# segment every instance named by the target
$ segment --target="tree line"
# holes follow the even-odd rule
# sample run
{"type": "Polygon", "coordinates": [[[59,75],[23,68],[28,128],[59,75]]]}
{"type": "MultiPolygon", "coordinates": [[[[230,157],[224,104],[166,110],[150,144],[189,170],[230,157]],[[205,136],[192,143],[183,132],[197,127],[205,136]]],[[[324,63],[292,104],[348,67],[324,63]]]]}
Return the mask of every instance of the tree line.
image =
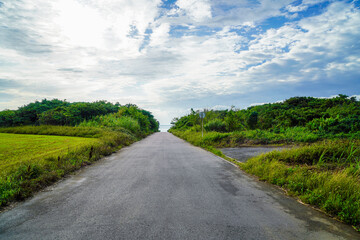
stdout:
{"type": "MultiPolygon", "coordinates": [[[[275,132],[279,132],[286,128],[297,127],[301,126],[320,134],[328,134],[351,133],[360,131],[360,102],[354,97],[350,97],[340,94],[333,98],[295,97],[290,98],[282,102],[259,105],[240,110],[233,107],[229,110],[204,110],[206,114],[204,121],[206,131],[229,132],[258,129],[269,130],[275,132]]],[[[198,112],[191,109],[191,113],[185,116],[173,119],[172,124],[172,129],[184,130],[192,128],[197,128],[201,122],[198,112]]]]}
{"type": "Polygon", "coordinates": [[[88,121],[100,116],[104,116],[110,114],[117,114],[116,117],[120,117],[125,116],[130,117],[139,123],[141,130],[145,132],[152,131],[157,131],[159,126],[158,122],[150,112],[140,108],[133,104],[120,105],[118,102],[114,104],[106,101],[84,102],[77,102],[71,103],[64,100],[55,99],[51,100],[44,99],[42,100],[33,102],[18,108],[17,110],[6,110],[0,111],[0,127],[8,127],[30,125],[52,125],[75,126],[85,121],[88,121]]]}

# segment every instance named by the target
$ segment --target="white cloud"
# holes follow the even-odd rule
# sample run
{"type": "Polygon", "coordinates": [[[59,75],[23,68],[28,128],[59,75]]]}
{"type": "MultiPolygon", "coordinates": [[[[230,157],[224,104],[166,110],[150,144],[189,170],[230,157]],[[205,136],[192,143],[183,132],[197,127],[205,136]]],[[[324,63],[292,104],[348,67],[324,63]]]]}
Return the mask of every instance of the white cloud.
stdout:
{"type": "MultiPolygon", "coordinates": [[[[57,97],[71,101],[90,101],[100,99],[124,103],[133,102],[156,113],[162,121],[167,122],[190,107],[223,105],[230,106],[234,103],[232,97],[222,100],[224,96],[244,96],[255,95],[291,83],[295,85],[307,82],[319,82],[337,84],[340,79],[345,82],[359,76],[360,62],[360,51],[358,43],[360,36],[360,11],[345,2],[334,2],[320,15],[302,19],[256,35],[256,30],[260,22],[270,17],[284,15],[280,9],[287,7],[288,11],[297,12],[314,2],[305,1],[295,9],[288,0],[274,1],[233,1],[229,0],[211,1],[177,1],[177,6],[167,12],[158,8],[160,0],[119,1],[115,0],[96,1],[74,0],[61,0],[51,1],[39,0],[19,2],[6,0],[0,10],[0,77],[17,83],[0,90],[0,94],[9,94],[14,98],[0,103],[0,108],[13,108],[37,99],[57,97]],[[185,34],[173,35],[173,26],[181,26],[185,34]],[[249,31],[255,31],[252,36],[247,35],[249,31]],[[208,33],[203,34],[204,27],[208,33]],[[235,31],[245,32],[240,34],[235,31]]],[[[268,102],[259,95],[257,99],[248,100],[248,105],[252,102],[268,102]]]]}
{"type": "Polygon", "coordinates": [[[185,11],[186,14],[196,22],[201,22],[208,19],[212,17],[211,8],[210,2],[206,0],[179,0],[175,3],[180,9],[185,11]]]}
{"type": "Polygon", "coordinates": [[[85,5],[73,0],[63,0],[59,1],[55,1],[52,7],[58,11],[54,18],[54,24],[57,25],[60,30],[60,34],[64,37],[64,41],[69,41],[68,45],[69,44],[77,46],[90,47],[99,47],[103,46],[103,36],[105,32],[106,24],[105,20],[100,14],[98,10],[85,5]]]}
{"type": "Polygon", "coordinates": [[[299,12],[301,12],[305,10],[310,6],[306,5],[299,5],[295,6],[291,5],[289,5],[285,8],[290,12],[294,13],[299,12]]]}
{"type": "Polygon", "coordinates": [[[162,23],[161,25],[153,29],[153,33],[151,34],[150,41],[150,46],[156,46],[165,44],[169,37],[169,35],[170,25],[167,23],[162,23]]]}

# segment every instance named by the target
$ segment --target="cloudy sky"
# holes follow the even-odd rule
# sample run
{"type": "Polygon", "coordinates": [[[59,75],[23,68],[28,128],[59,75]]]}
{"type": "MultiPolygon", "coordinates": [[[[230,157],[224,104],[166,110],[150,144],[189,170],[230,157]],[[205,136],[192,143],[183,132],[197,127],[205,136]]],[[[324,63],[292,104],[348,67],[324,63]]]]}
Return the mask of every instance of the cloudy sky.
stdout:
{"type": "Polygon", "coordinates": [[[123,104],[134,103],[145,109],[152,111],[161,124],[168,124],[172,118],[187,113],[190,108],[225,108],[233,105],[242,108],[255,104],[279,101],[294,96],[330,97],[341,93],[351,96],[360,94],[360,1],[284,0],[110,0],[0,0],[0,110],[13,109],[36,100],[57,98],[71,101],[85,101],[106,100],[123,104]]]}

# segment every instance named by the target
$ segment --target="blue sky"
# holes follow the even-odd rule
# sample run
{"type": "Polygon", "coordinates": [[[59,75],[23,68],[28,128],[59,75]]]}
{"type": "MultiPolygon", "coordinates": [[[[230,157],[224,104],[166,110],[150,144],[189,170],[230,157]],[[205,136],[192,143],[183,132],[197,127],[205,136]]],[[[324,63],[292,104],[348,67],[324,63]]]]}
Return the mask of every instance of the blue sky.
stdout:
{"type": "Polygon", "coordinates": [[[154,0],[51,0],[0,0],[0,109],[13,109],[36,100],[57,98],[72,101],[87,101],[104,100],[123,103],[134,103],[153,112],[162,124],[168,124],[172,118],[186,114],[190,109],[211,108],[222,109],[232,107],[245,108],[251,105],[279,101],[295,96],[331,97],[340,93],[352,96],[360,96],[360,1],[286,0],[173,0],[168,1],[154,0]]]}

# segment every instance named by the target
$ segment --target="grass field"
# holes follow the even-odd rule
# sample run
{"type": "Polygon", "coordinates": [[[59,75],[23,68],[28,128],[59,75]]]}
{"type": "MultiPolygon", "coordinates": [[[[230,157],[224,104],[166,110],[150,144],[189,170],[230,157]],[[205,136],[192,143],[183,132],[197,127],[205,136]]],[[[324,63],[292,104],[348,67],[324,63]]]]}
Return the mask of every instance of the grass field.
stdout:
{"type": "Polygon", "coordinates": [[[38,163],[42,165],[47,158],[61,156],[82,147],[98,142],[100,140],[93,138],[67,137],[61,136],[32,135],[0,133],[0,176],[8,175],[8,173],[22,164],[38,163]]]}
{"type": "Polygon", "coordinates": [[[44,126],[25,126],[6,128],[0,128],[0,209],[13,201],[22,200],[30,196],[35,192],[40,190],[50,185],[70,173],[80,168],[111,154],[115,151],[136,141],[138,138],[126,132],[116,131],[93,127],[79,127],[42,125],[44,126]]]}

